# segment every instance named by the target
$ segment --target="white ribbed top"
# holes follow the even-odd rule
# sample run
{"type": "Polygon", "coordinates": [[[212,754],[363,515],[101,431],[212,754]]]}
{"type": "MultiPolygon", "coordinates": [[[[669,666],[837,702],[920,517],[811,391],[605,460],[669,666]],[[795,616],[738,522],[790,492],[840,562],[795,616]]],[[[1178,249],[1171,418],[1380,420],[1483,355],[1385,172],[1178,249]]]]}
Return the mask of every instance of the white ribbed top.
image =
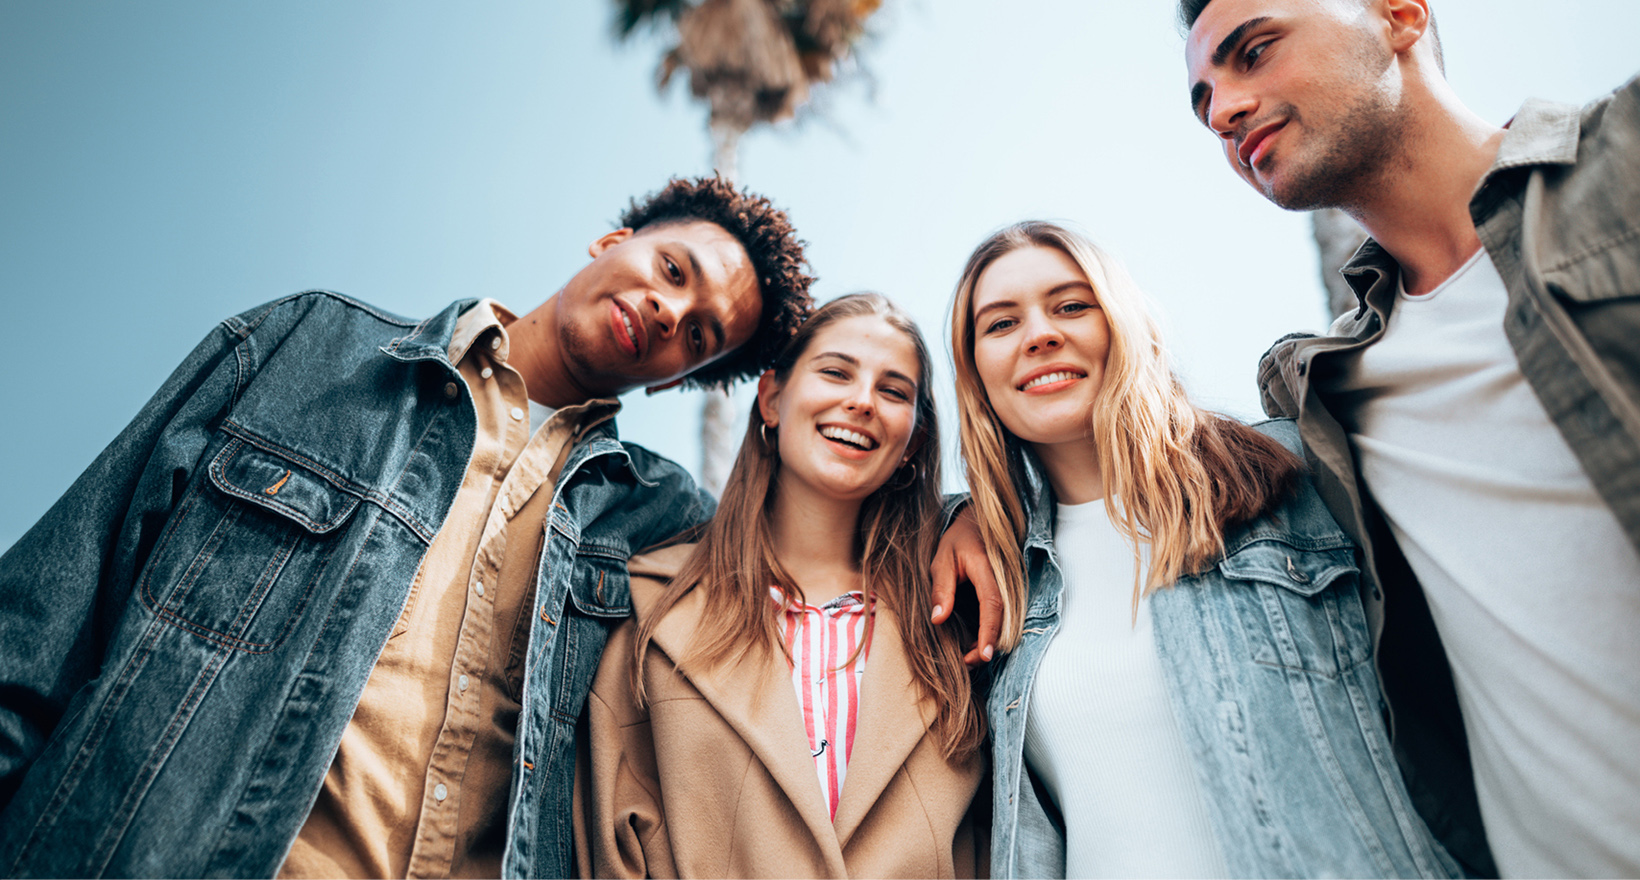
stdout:
{"type": "Polygon", "coordinates": [[[1170,707],[1153,636],[1148,602],[1141,604],[1136,625],[1130,624],[1134,574],[1132,549],[1110,523],[1102,500],[1080,505],[1059,505],[1055,542],[1058,560],[1065,577],[1060,627],[1047,649],[1033,683],[1028,710],[1024,757],[1061,809],[1067,825],[1067,877],[1222,877],[1228,873],[1213,834],[1193,764],[1170,707]]]}

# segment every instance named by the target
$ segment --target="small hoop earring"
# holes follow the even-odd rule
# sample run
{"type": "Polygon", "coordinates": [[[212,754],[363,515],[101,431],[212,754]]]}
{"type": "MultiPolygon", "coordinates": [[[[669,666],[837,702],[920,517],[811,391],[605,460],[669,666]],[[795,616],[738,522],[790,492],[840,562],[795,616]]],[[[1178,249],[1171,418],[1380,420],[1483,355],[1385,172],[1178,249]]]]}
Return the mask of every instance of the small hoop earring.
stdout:
{"type": "MultiPolygon", "coordinates": [[[[910,469],[908,477],[903,484],[890,484],[888,488],[893,491],[902,491],[909,488],[916,483],[919,476],[919,471],[916,463],[910,463],[909,467],[910,469]]],[[[897,473],[906,471],[903,466],[897,473]]]]}
{"type": "Polygon", "coordinates": [[[758,428],[760,439],[762,443],[766,448],[770,448],[770,446],[767,434],[767,423],[760,422],[758,428]]]}

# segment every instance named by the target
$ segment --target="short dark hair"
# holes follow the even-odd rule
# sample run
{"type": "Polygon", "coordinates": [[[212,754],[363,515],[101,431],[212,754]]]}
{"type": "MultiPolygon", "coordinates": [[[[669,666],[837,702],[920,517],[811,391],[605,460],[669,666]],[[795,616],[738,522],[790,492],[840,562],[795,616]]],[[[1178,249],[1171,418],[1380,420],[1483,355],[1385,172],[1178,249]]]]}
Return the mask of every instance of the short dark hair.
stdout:
{"type": "MultiPolygon", "coordinates": [[[[1179,24],[1185,32],[1189,31],[1211,0],[1179,0],[1177,10],[1179,24]]],[[[1437,22],[1433,12],[1431,12],[1429,33],[1433,41],[1433,47],[1438,69],[1445,76],[1444,55],[1437,22]]]]}
{"type": "Polygon", "coordinates": [[[675,178],[640,202],[636,197],[619,219],[620,225],[638,231],[658,225],[704,221],[720,226],[740,243],[748,255],[758,283],[762,304],[758,324],[751,338],[737,350],[684,376],[685,388],[726,388],[737,381],[752,378],[771,366],[814,306],[808,289],[816,279],[810,272],[804,253],[805,242],[799,240],[785,212],[773,206],[767,198],[744,191],[720,176],[695,178],[675,178]]]}
{"type": "Polygon", "coordinates": [[[1178,20],[1182,28],[1187,31],[1192,28],[1197,19],[1211,0],[1179,0],[1178,7],[1178,20]]]}

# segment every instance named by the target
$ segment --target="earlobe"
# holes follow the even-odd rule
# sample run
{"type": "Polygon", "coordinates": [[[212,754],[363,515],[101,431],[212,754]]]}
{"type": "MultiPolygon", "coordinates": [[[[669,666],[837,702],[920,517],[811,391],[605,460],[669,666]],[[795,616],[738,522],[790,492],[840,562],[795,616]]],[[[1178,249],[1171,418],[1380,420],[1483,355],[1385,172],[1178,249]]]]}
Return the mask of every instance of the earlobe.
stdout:
{"type": "Polygon", "coordinates": [[[588,251],[590,256],[595,259],[610,248],[631,238],[635,232],[630,228],[623,227],[605,234],[594,241],[589,247],[588,251]]]}

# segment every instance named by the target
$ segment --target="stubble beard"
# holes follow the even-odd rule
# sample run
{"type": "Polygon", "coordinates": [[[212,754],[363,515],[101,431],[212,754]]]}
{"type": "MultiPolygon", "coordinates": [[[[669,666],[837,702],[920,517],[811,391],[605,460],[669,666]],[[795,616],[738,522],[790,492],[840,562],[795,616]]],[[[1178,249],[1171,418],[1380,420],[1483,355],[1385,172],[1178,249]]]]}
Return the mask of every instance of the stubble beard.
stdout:
{"type": "Polygon", "coordinates": [[[1371,93],[1347,110],[1327,131],[1314,132],[1315,139],[1325,144],[1322,154],[1289,170],[1290,177],[1277,184],[1276,180],[1261,181],[1259,188],[1270,201],[1287,210],[1308,211],[1336,207],[1352,213],[1373,192],[1398,164],[1405,145],[1402,135],[1403,128],[1396,109],[1376,93],[1371,93]]]}

